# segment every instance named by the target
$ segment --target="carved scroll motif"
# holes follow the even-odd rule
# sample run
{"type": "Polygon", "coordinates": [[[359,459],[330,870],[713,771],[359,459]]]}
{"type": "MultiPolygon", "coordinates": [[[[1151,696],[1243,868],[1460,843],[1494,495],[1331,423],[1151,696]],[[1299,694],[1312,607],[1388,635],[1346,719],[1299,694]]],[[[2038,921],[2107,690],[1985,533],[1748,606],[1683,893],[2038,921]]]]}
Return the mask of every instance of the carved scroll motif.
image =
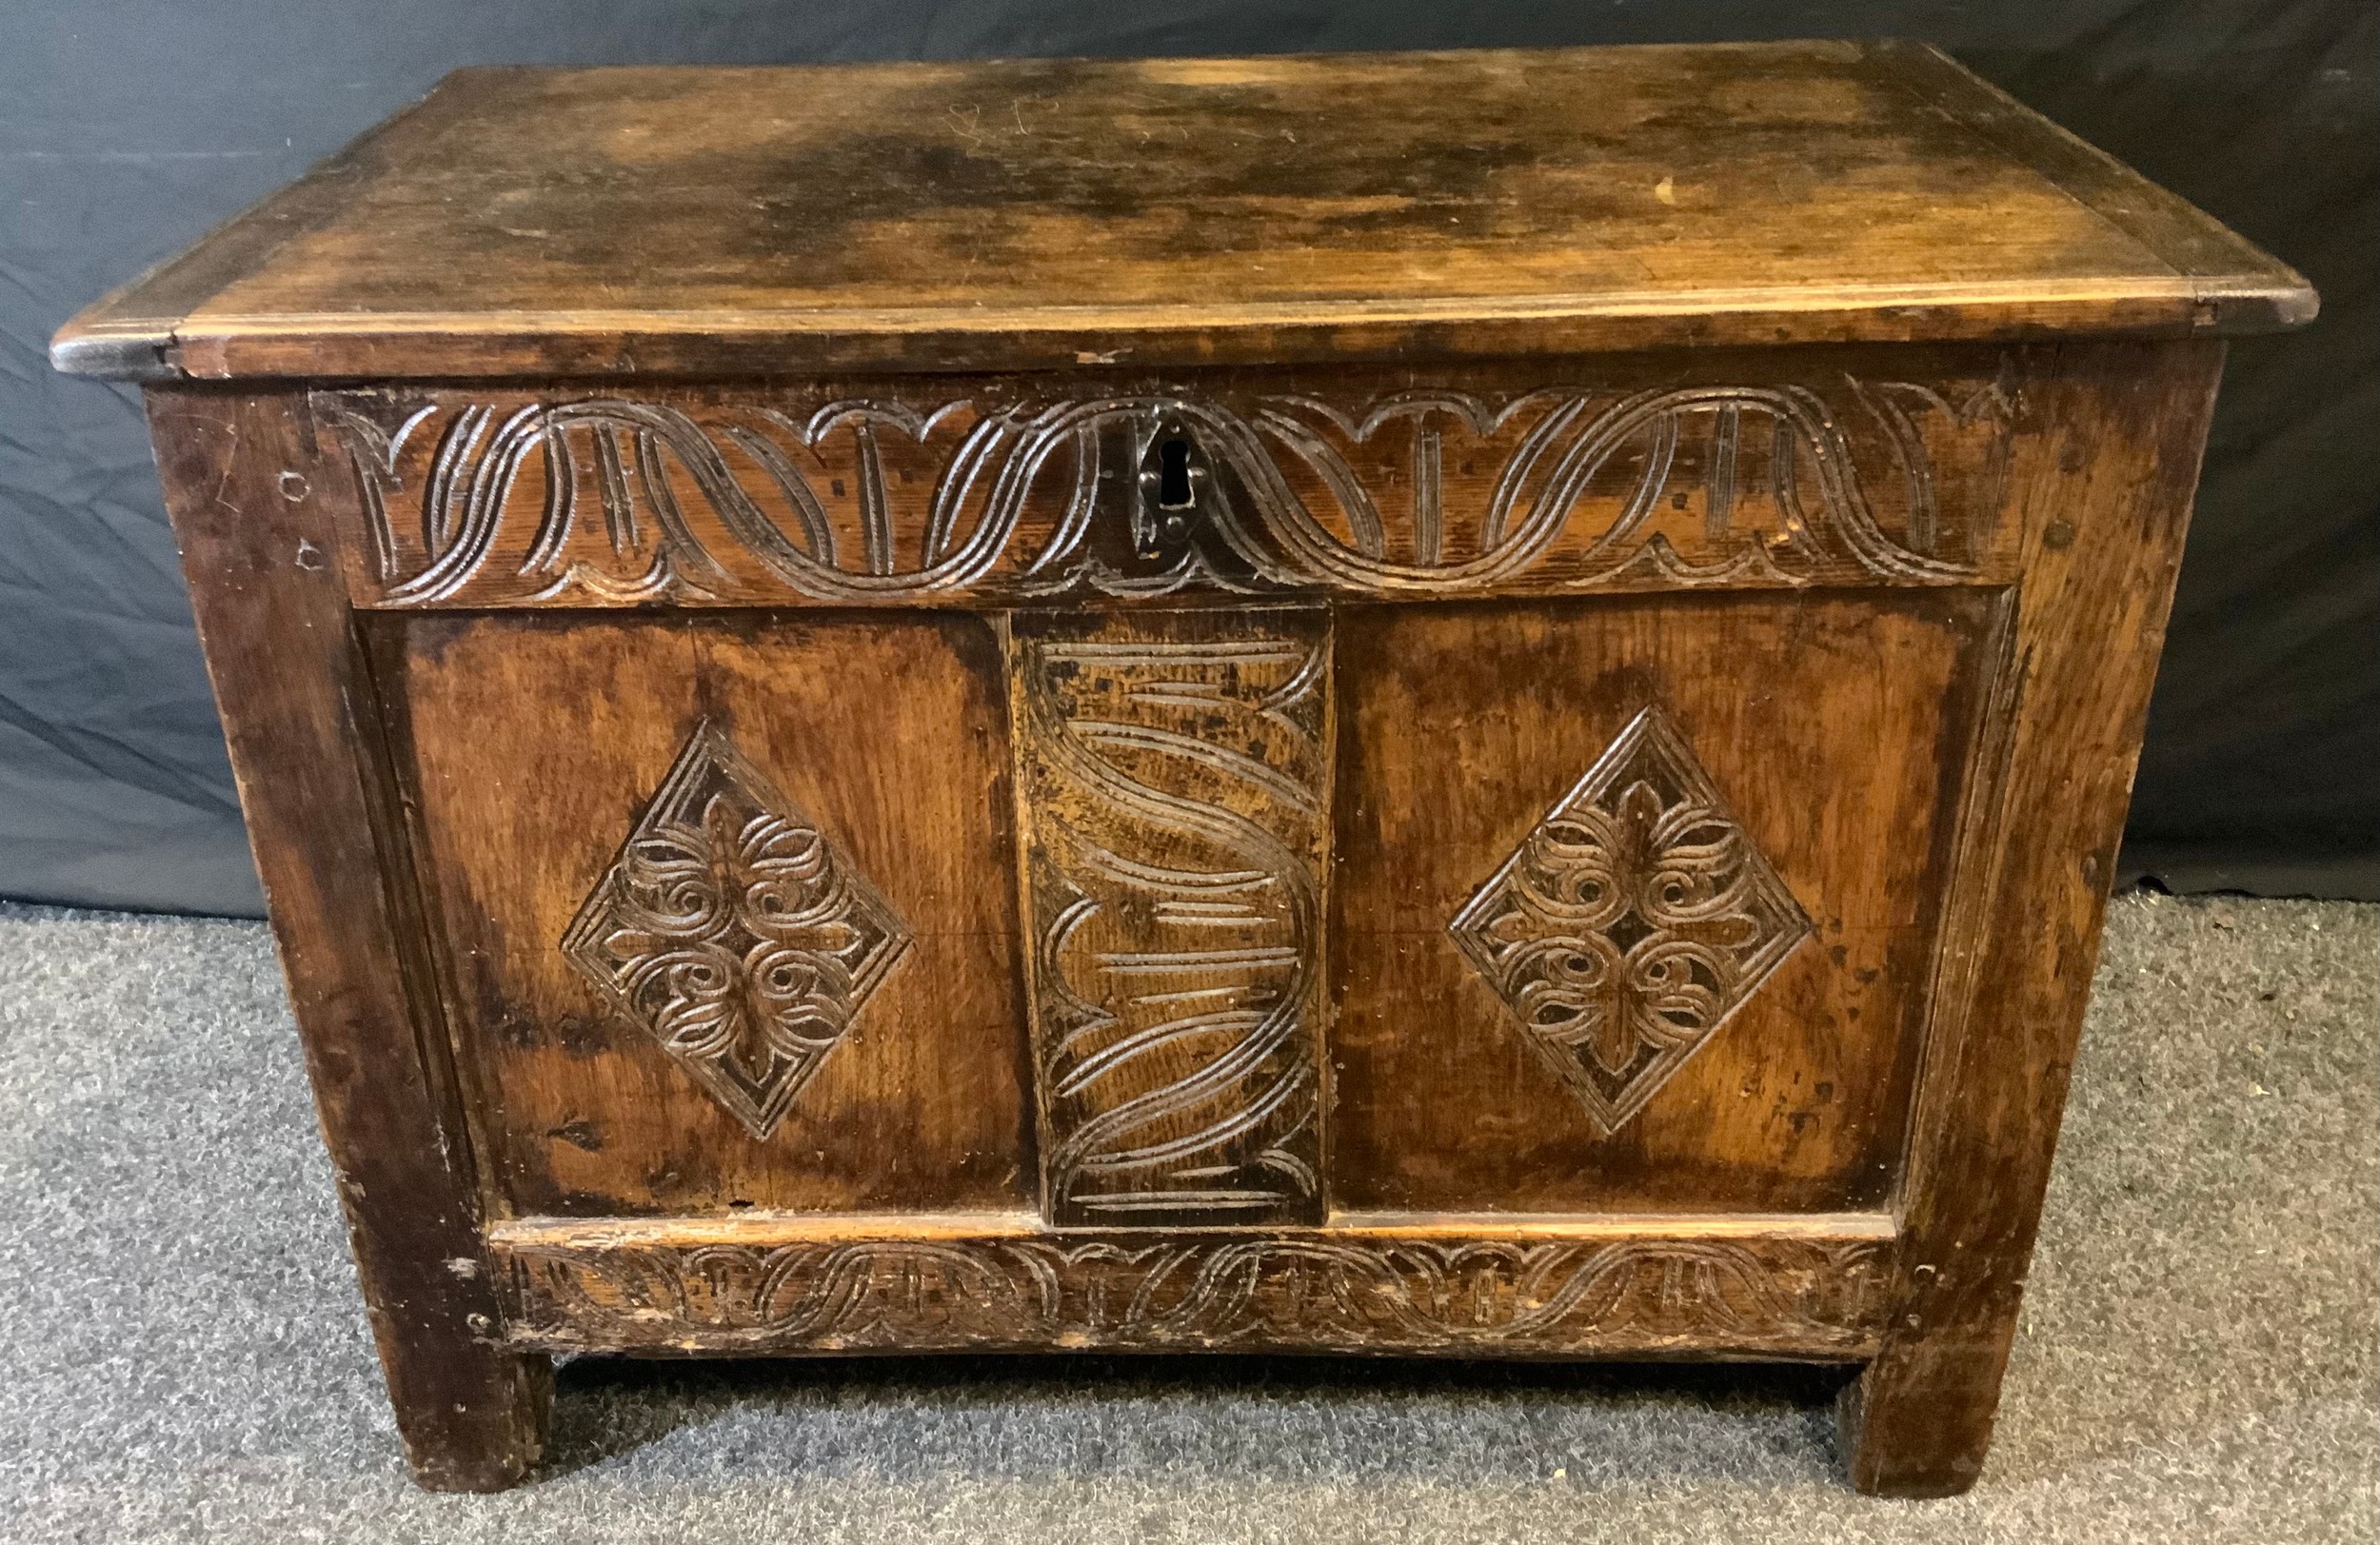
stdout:
{"type": "Polygon", "coordinates": [[[1725,805],[1681,734],[1657,707],[1647,707],[1628,725],[1571,793],[1546,816],[1449,925],[1455,940],[1603,1134],[1610,1134],[1634,1117],[1813,930],[1804,912],[1725,805]]]}
{"type": "Polygon", "coordinates": [[[359,600],[379,606],[685,604],[892,604],[1213,591],[1420,597],[1703,586],[1967,583],[1993,548],[2012,410],[1996,384],[1954,398],[1928,386],[1842,380],[1833,386],[1696,386],[1625,392],[1565,385],[1502,398],[1425,389],[1342,404],[1309,395],[1124,395],[1055,400],[736,402],[316,393],[315,414],[343,437],[357,471],[369,567],[359,600]],[[1211,484],[1194,528],[1153,551],[1130,543],[1140,455],[1158,425],[1193,441],[1211,484]]]}
{"type": "Polygon", "coordinates": [[[770,1135],[907,944],[910,933],[891,907],[812,823],[711,724],[699,725],[609,869],[600,878],[561,944],[578,970],[760,1139],[770,1135]]]}
{"type": "Polygon", "coordinates": [[[512,1338],[545,1349],[664,1347],[701,1351],[1067,1345],[1126,1349],[1333,1348],[1348,1350],[1627,1354],[1689,1345],[1856,1356],[1872,1345],[1889,1244],[1879,1240],[1418,1241],[1323,1232],[1274,1237],[893,1239],[744,1246],[498,1246],[507,1267],[512,1338]]]}
{"type": "Polygon", "coordinates": [[[1033,1018],[1046,1209],[1057,1223],[1289,1222],[1319,1218],[1317,1053],[1319,896],[1327,824],[1327,623],[1319,611],[1160,614],[1101,619],[1019,614],[1009,661],[1026,858],[1033,1018]]]}

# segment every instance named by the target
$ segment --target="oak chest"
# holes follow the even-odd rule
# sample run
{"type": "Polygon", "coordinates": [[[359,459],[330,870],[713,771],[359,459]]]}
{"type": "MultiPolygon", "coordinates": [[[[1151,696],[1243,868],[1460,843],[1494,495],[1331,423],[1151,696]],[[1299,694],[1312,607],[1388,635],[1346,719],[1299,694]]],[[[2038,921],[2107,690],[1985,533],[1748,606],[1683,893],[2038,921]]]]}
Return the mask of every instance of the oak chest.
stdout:
{"type": "Polygon", "coordinates": [[[400,1425],[425,1485],[501,1487],[536,1460],[552,1353],[768,1355],[965,1348],[1258,1349],[1504,1357],[1745,1357],[1846,1364],[1845,1459],[1864,1489],[1940,1495],[1976,1476],[2017,1310],[2220,358],[2219,335],[2301,322],[2314,298],[2292,272],[1921,47],[1815,43],[1533,52],[812,69],[472,70],[66,328],[60,366],[146,381],[158,454],[400,1425]]]}

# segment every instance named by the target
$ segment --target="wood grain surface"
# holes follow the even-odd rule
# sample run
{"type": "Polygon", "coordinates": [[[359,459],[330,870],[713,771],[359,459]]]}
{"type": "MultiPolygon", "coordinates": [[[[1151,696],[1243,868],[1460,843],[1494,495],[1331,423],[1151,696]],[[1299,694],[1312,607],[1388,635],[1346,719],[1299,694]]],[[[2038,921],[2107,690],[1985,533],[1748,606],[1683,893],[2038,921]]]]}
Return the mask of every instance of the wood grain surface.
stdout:
{"type": "Polygon", "coordinates": [[[1947,910],[1898,1203],[1906,1247],[1894,1294],[1899,1308],[1881,1354],[1844,1393],[1841,1426],[1854,1485],[1903,1496],[1953,1495],[1973,1486],[1983,1468],[2098,949],[2103,918],[2222,360],[2219,343],[2075,348],[2067,383],[2038,406],[2056,431],[2013,471],[2030,557],[1973,766],[1943,903],[1947,910]]]}
{"type": "Polygon", "coordinates": [[[1328,613],[1317,608],[1090,614],[1018,613],[1010,623],[1010,680],[1021,831],[1045,1211],[1056,1223],[1204,1225],[1320,1221],[1326,1204],[1320,1167],[1323,914],[1331,814],[1331,648],[1328,613]]]}
{"type": "Polygon", "coordinates": [[[52,349],[62,367],[140,375],[410,377],[886,368],[1045,368],[1100,360],[1146,365],[1628,348],[1665,345],[2019,337],[2072,330],[2184,332],[2284,327],[2311,315],[2312,292],[2287,267],[1918,45],[1796,43],[1151,61],[1038,60],[787,69],[476,69],[454,74],[426,102],[179,259],[68,323],[52,349]]]}
{"type": "Polygon", "coordinates": [[[344,485],[320,477],[302,397],[160,388],[148,399],[159,465],[219,706],[367,1311],[405,1449],[417,1480],[436,1490],[497,1490],[521,1480],[543,1454],[550,1366],[500,1346],[503,1312],[484,1238],[479,1168],[434,992],[397,789],[377,720],[378,694],[353,641],[335,569],[329,511],[344,485]]]}

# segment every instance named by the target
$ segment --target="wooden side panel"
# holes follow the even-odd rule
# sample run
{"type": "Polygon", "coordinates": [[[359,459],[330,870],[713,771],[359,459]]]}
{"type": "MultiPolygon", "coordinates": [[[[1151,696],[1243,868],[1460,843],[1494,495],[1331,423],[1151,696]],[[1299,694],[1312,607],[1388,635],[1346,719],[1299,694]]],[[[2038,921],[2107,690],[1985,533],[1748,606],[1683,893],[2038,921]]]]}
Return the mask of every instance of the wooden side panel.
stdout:
{"type": "Polygon", "coordinates": [[[819,1224],[763,1219],[718,1229],[675,1219],[626,1227],[520,1224],[498,1231],[513,1341],[549,1351],[613,1348],[658,1354],[788,1354],[886,1350],[1338,1351],[1497,1357],[1756,1356],[1840,1360],[1866,1356],[1876,1345],[1893,1249],[1890,1219],[1874,1214],[1797,1220],[1752,1219],[1719,1229],[1578,1224],[1530,1230],[1482,1217],[1415,1224],[1169,1234],[1038,1231],[1029,1218],[967,1218],[900,1226],[864,1218],[819,1224]]]}
{"type": "Polygon", "coordinates": [[[1340,1206],[1399,1210],[1787,1212],[1884,1206],[1892,1196],[1940,914],[1936,899],[2000,603],[1987,590],[1836,596],[1630,599],[1508,608],[1351,608],[1339,619],[1339,863],[1333,882],[1333,1188],[1340,1206]]]}
{"type": "Polygon", "coordinates": [[[809,620],[413,618],[385,640],[386,671],[405,695],[403,730],[462,1064],[469,1079],[496,1212],[605,1216],[742,1209],[1014,1208],[1031,1192],[1002,659],[993,626],[979,618],[848,614],[809,620]]]}
{"type": "Polygon", "coordinates": [[[1105,617],[1028,612],[1012,619],[1009,663],[1021,812],[1045,1210],[1060,1224],[1314,1222],[1321,1216],[1318,1050],[1330,791],[1330,634],[1326,613],[1308,610],[1146,613],[1105,617]]]}
{"type": "Polygon", "coordinates": [[[406,875],[406,844],[372,709],[374,698],[334,565],[331,509],[349,485],[317,464],[301,397],[152,389],[149,407],[160,467],[338,1188],[396,1418],[416,1479],[434,1490],[494,1490],[519,1480],[541,1454],[549,1377],[546,1363],[498,1345],[499,1301],[481,1234],[477,1186],[406,875]]]}
{"type": "Polygon", "coordinates": [[[326,390],[313,403],[352,461],[362,517],[347,534],[356,602],[373,607],[1034,604],[1061,597],[1269,594],[1418,599],[1823,584],[1935,585],[2008,580],[2012,535],[1999,518],[2015,404],[2041,353],[2016,348],[1685,354],[1388,370],[1360,368],[863,378],[793,386],[464,387],[326,390]],[[1153,509],[1155,462],[1169,442],[1184,447],[1190,495],[1178,512],[1153,509]]]}
{"type": "Polygon", "coordinates": [[[1884,1351],[1844,1396],[1844,1433],[1854,1482],[1864,1490],[1911,1496],[1964,1492],[1980,1475],[2017,1317],[2081,1022],[2222,357],[2219,344],[2071,346],[2062,386],[2032,404],[2043,430],[2013,474],[2031,556],[2009,643],[2010,666],[1993,703],[1946,890],[1948,914],[1900,1204],[1908,1243],[1884,1351]]]}

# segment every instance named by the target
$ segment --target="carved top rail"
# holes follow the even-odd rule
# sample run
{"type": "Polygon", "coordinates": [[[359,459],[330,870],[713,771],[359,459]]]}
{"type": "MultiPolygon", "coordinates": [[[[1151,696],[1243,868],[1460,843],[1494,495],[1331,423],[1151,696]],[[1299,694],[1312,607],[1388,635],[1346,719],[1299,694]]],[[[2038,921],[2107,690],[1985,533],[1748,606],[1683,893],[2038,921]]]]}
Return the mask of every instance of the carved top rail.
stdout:
{"type": "Polygon", "coordinates": [[[1233,374],[1212,385],[1117,386],[1099,378],[900,381],[856,394],[775,388],[323,390],[311,398],[317,427],[344,447],[357,482],[347,563],[357,604],[379,608],[652,605],[994,604],[1183,595],[1300,595],[1417,600],[1618,590],[1974,584],[2009,578],[2017,560],[2004,473],[2022,417],[2021,356],[2012,351],[1964,374],[1903,381],[1814,367],[1789,379],[1599,379],[1582,371],[1489,379],[1233,374]]]}

